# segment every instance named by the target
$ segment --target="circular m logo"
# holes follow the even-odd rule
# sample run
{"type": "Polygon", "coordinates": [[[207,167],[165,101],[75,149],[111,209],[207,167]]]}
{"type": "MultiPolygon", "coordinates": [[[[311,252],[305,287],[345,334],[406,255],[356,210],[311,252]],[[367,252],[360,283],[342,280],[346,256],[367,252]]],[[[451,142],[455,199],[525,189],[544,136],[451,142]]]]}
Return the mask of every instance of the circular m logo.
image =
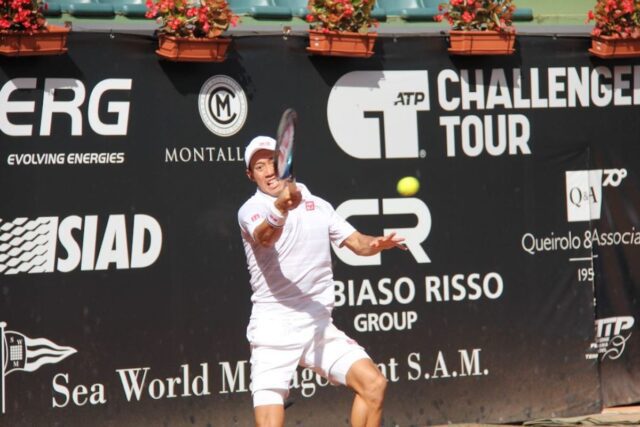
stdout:
{"type": "Polygon", "coordinates": [[[205,82],[200,91],[198,99],[198,106],[200,115],[204,123],[211,132],[222,137],[227,137],[235,134],[243,127],[248,113],[248,105],[246,96],[241,86],[233,79],[224,75],[218,75],[210,78],[205,82]]]}

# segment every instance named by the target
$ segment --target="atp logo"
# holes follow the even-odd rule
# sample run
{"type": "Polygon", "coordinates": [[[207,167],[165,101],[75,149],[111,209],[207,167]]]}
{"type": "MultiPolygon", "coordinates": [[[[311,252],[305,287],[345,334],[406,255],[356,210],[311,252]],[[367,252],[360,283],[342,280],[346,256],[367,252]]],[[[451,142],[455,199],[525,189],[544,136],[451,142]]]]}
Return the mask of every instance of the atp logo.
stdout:
{"type": "Polygon", "coordinates": [[[201,88],[198,99],[198,107],[201,118],[203,122],[210,131],[218,136],[227,137],[234,135],[244,126],[248,113],[248,104],[246,94],[240,85],[233,79],[225,75],[217,75],[208,79],[201,88]]]}
{"type": "Polygon", "coordinates": [[[614,360],[620,358],[624,351],[628,340],[631,335],[631,331],[635,323],[634,317],[630,316],[620,316],[598,319],[595,322],[596,332],[596,342],[591,344],[590,349],[587,353],[587,359],[596,359],[599,355],[602,361],[607,358],[614,360]]]}
{"type": "Polygon", "coordinates": [[[30,338],[19,332],[5,330],[7,325],[6,322],[0,322],[0,394],[2,395],[1,402],[1,413],[5,414],[5,377],[12,372],[17,371],[33,372],[46,364],[54,364],[58,363],[69,356],[77,352],[74,348],[65,346],[58,345],[45,338],[30,338]]]}
{"type": "MultiPolygon", "coordinates": [[[[416,217],[418,223],[412,228],[390,228],[382,230],[385,235],[394,232],[405,238],[405,244],[409,251],[418,263],[430,263],[431,260],[421,245],[426,240],[430,233],[432,224],[430,210],[424,202],[417,198],[394,198],[392,199],[363,199],[349,200],[341,204],[335,211],[344,219],[355,216],[384,215],[412,215],[416,217]]],[[[352,266],[360,266],[381,265],[381,255],[377,254],[373,256],[358,256],[346,248],[339,248],[334,245],[333,249],[337,257],[345,263],[352,266]]]]}
{"type": "Polygon", "coordinates": [[[608,187],[618,187],[628,175],[627,169],[598,169],[594,170],[566,171],[566,180],[567,218],[568,222],[577,222],[601,219],[601,211],[603,188],[608,187]]]}
{"type": "Polygon", "coordinates": [[[327,111],[328,122],[331,133],[338,146],[347,154],[358,159],[382,159],[417,158],[426,156],[426,151],[419,149],[418,120],[418,112],[430,111],[429,81],[427,70],[419,71],[358,71],[347,73],[338,80],[332,89],[328,100],[327,111]]]}

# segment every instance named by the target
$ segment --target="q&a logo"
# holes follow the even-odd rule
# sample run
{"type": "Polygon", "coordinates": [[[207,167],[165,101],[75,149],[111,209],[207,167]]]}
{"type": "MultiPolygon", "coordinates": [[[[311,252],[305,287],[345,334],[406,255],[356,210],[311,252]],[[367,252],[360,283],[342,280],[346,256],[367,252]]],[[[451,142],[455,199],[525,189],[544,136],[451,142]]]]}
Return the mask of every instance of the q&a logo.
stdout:
{"type": "Polygon", "coordinates": [[[225,75],[217,75],[210,78],[203,84],[198,97],[198,107],[201,118],[203,122],[210,131],[218,136],[227,137],[234,135],[242,128],[246,120],[248,113],[248,104],[246,95],[241,86],[233,79],[225,75]]]}
{"type": "Polygon", "coordinates": [[[567,218],[568,222],[575,222],[595,220],[600,219],[603,187],[618,187],[628,174],[626,169],[600,169],[596,170],[566,171],[566,184],[567,218]]]}
{"type": "MultiPolygon", "coordinates": [[[[354,216],[387,215],[414,215],[417,219],[416,225],[412,228],[390,228],[382,230],[385,235],[394,232],[405,238],[404,244],[418,263],[430,263],[431,261],[421,245],[427,238],[430,233],[432,221],[430,211],[425,203],[417,198],[395,198],[391,199],[363,199],[349,200],[341,204],[335,211],[344,219],[354,216]]],[[[339,248],[334,245],[333,250],[340,260],[349,265],[356,266],[381,265],[381,255],[377,254],[373,256],[358,256],[346,248],[339,248]]]]}

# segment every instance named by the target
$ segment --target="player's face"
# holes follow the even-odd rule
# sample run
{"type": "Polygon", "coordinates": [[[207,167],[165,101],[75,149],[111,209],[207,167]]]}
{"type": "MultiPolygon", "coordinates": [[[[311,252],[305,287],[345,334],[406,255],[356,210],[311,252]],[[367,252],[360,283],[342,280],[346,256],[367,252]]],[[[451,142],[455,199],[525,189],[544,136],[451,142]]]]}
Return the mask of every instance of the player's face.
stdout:
{"type": "Polygon", "coordinates": [[[275,197],[282,191],[285,185],[285,182],[278,179],[275,170],[276,169],[273,160],[273,151],[269,150],[259,150],[251,157],[250,167],[247,171],[247,176],[256,183],[259,189],[264,192],[275,197]]]}

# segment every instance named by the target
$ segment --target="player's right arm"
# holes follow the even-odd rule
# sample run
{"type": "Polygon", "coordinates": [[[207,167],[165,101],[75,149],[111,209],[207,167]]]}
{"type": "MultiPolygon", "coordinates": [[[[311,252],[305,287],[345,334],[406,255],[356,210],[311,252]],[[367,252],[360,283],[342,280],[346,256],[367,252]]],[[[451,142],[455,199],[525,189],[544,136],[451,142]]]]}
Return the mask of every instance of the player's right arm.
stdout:
{"type": "Polygon", "coordinates": [[[248,207],[243,207],[239,215],[241,225],[252,237],[255,242],[264,247],[270,247],[274,246],[281,236],[289,211],[295,209],[299,204],[301,200],[301,193],[296,187],[295,183],[289,183],[278,196],[272,205],[255,213],[248,207]],[[257,219],[263,219],[258,223],[257,219]]]}

